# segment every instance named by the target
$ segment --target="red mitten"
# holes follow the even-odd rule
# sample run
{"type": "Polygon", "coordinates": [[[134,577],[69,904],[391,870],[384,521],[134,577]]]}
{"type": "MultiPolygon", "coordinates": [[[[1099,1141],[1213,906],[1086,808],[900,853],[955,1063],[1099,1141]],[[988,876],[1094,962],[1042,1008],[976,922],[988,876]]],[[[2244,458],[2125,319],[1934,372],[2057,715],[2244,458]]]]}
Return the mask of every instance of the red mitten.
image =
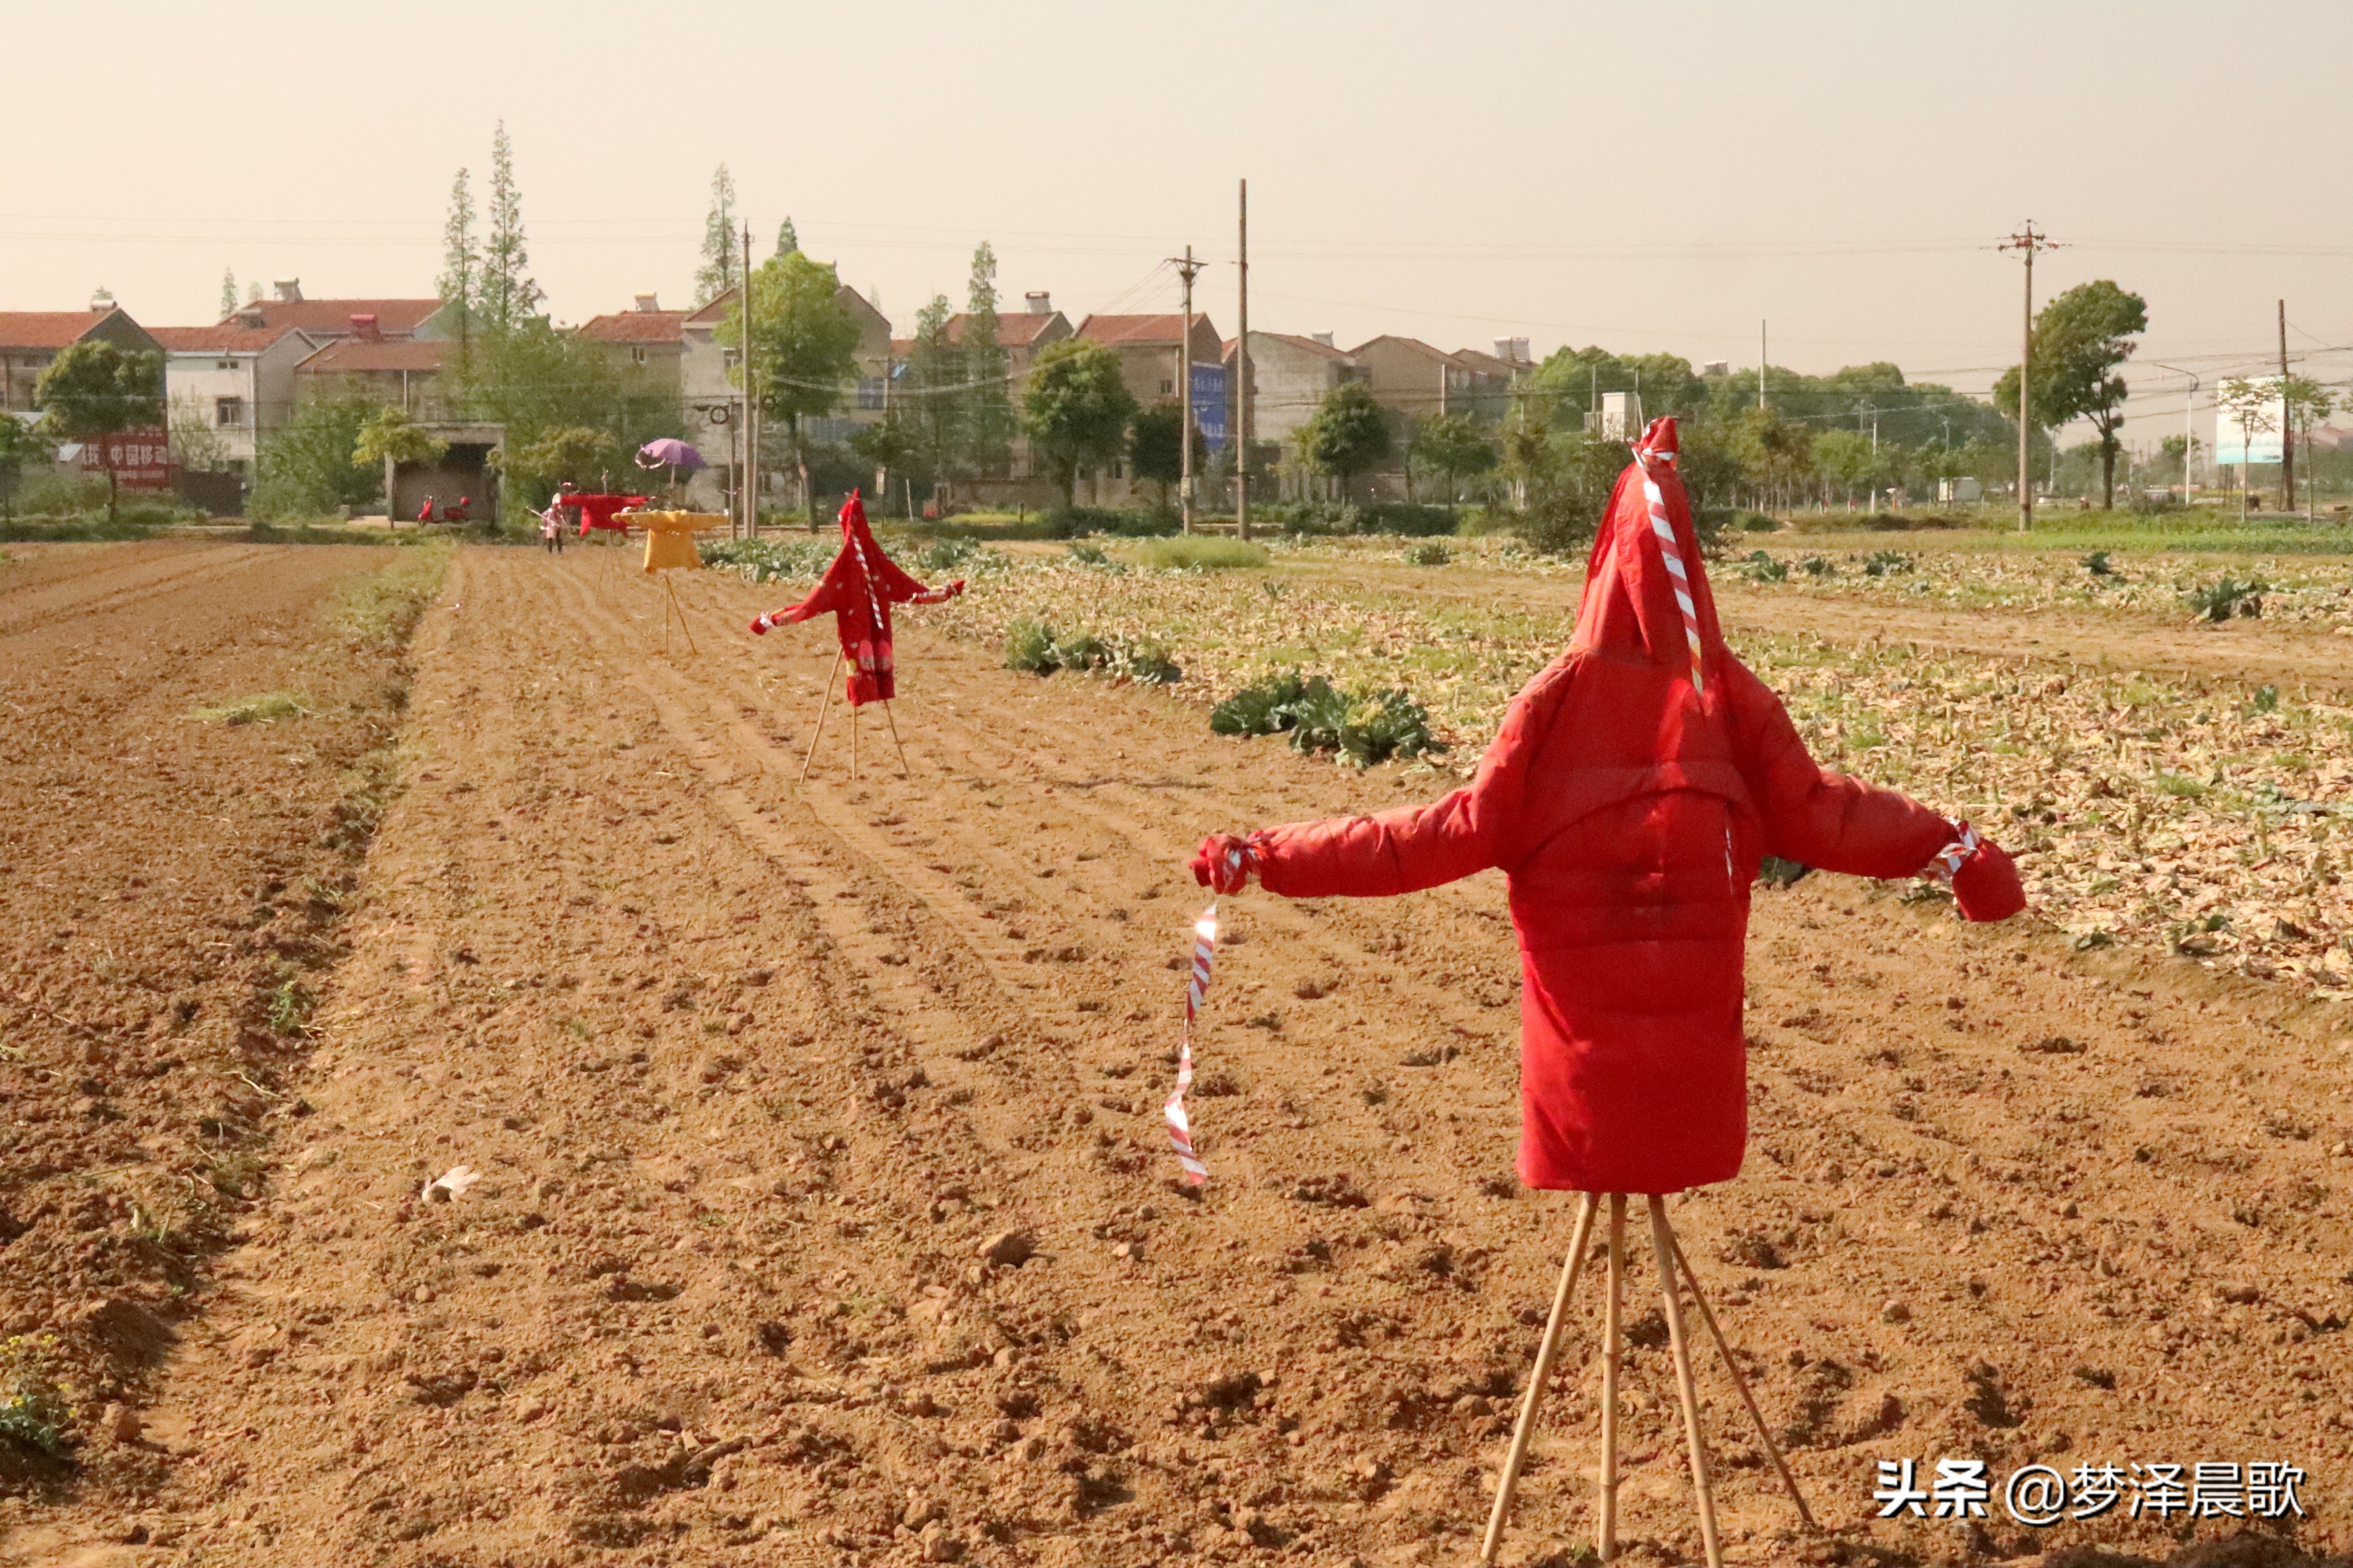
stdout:
{"type": "Polygon", "coordinates": [[[749,624],[749,631],[755,636],[763,636],[774,624],[769,615],[765,613],[754,617],[749,624]]]}
{"type": "Polygon", "coordinates": [[[1256,865],[1254,852],[1247,839],[1230,835],[1211,835],[1204,838],[1190,866],[1197,881],[1220,894],[1235,893],[1246,889],[1256,865]]]}
{"type": "Polygon", "coordinates": [[[1960,824],[1957,841],[1940,854],[1937,864],[1948,874],[1958,910],[1964,918],[1975,923],[2003,921],[2023,910],[2027,900],[2012,858],[1997,844],[1978,837],[1967,823],[1960,824]]]}

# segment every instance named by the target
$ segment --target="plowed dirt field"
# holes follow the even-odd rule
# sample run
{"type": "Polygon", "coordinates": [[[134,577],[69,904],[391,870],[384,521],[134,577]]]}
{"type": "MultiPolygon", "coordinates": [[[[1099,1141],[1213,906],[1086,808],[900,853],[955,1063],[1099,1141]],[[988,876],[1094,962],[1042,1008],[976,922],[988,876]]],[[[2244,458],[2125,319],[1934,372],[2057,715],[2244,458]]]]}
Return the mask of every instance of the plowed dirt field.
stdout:
{"type": "MultiPolygon", "coordinates": [[[[701,652],[662,646],[658,590],[620,550],[461,551],[417,631],[390,797],[352,888],[317,916],[338,956],[300,1034],[276,1034],[247,1094],[253,1194],[168,1270],[25,1284],[18,1261],[136,1250],[144,1210],[97,1200],[114,1153],[56,1141],[60,1117],[152,1143],[146,1122],[102,1119],[175,1013],[104,1022],[58,957],[95,940],[188,944],[272,879],[347,791],[322,717],[198,731],[255,817],[170,829],[213,797],[141,773],[157,735],[195,702],[284,686],[269,635],[317,613],[331,552],[220,547],[52,553],[0,571],[6,900],[0,1319],[87,1344],[156,1323],[175,1336],[76,1415],[79,1468],[0,1457],[0,1563],[90,1564],[1470,1562],[1574,1207],[1514,1182],[1517,965],[1498,876],[1385,904],[1231,899],[1191,1106],[1212,1181],[1181,1191],[1162,1128],[1196,889],[1183,862],[1203,831],[1398,804],[1430,784],[1210,736],[1199,708],[1128,688],[1020,675],[903,616],[897,721],[913,777],[870,712],[855,782],[838,703],[807,784],[796,783],[833,647],[819,626],[743,635],[782,595],[707,573],[677,583],[701,652]],[[446,1203],[423,1188],[459,1165],[479,1178],[446,1203]],[[219,896],[160,898],[175,865],[219,896]],[[181,644],[248,662],[190,669],[181,644]]],[[[2160,959],[2076,952],[2032,923],[1975,930],[1871,884],[1820,875],[1757,899],[1750,961],[1752,1147],[1740,1181],[1674,1200],[1675,1225],[1828,1536],[1801,1533],[1719,1364],[1700,1368],[1733,1562],[2304,1563],[2353,1547],[2353,1200],[2344,1010],[2160,959]],[[2305,1470],[2294,1551],[2240,1519],[2110,1515],[2036,1532],[2004,1516],[2000,1479],[2021,1467],[2279,1462],[2305,1470]],[[1985,1459],[1997,1491],[1987,1520],[1873,1521],[1878,1462],[1985,1459]]],[[[1635,1243],[1620,1531],[1632,1562],[1685,1561],[1698,1551],[1648,1247],[1635,1243]]],[[[1504,1561],[1566,1561],[1591,1533],[1598,1300],[1580,1299],[1504,1561]]]]}

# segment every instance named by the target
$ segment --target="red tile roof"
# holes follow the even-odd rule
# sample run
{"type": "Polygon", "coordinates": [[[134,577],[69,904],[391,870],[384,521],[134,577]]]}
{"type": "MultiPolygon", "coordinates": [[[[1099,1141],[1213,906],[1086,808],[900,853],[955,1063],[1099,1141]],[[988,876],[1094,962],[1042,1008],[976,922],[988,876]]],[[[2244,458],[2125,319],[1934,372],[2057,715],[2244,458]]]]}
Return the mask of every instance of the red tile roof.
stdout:
{"type": "Polygon", "coordinates": [[[1258,335],[1264,335],[1305,352],[1337,361],[1346,361],[1351,356],[1334,346],[1306,336],[1271,332],[1258,335]]]}
{"type": "Polygon", "coordinates": [[[25,312],[0,311],[0,350],[59,350],[79,340],[111,311],[83,311],[25,312]]]}
{"type": "Polygon", "coordinates": [[[731,287],[705,305],[685,315],[684,323],[698,325],[713,325],[722,323],[726,320],[738,291],[731,287]]]}
{"type": "Polygon", "coordinates": [[[148,329],[150,334],[167,351],[176,353],[259,353],[281,340],[292,328],[249,328],[232,324],[206,327],[161,327],[148,329]]]}
{"type": "Polygon", "coordinates": [[[435,373],[441,369],[445,357],[460,347],[455,341],[406,339],[380,342],[341,339],[330,342],[301,362],[296,369],[304,374],[378,372],[435,373]]]}
{"type": "MultiPolygon", "coordinates": [[[[997,318],[997,342],[1004,348],[1033,346],[1039,336],[1060,319],[1059,311],[1039,314],[1021,313],[1000,313],[997,318]]],[[[968,313],[957,313],[949,319],[946,329],[950,342],[961,345],[970,320],[968,313]]]]}
{"type": "Polygon", "coordinates": [[[374,314],[378,331],[388,336],[406,336],[443,306],[439,299],[323,299],[295,300],[264,300],[245,304],[225,320],[223,325],[234,324],[239,318],[259,315],[267,327],[280,330],[291,328],[320,335],[341,335],[350,332],[352,315],[374,314]]]}
{"type": "Polygon", "coordinates": [[[618,345],[681,344],[684,340],[683,326],[690,313],[679,310],[631,310],[597,316],[584,323],[576,331],[586,340],[618,345]]]}
{"type": "MultiPolygon", "coordinates": [[[[1110,346],[1140,345],[1176,345],[1182,342],[1185,320],[1179,312],[1159,314],[1124,315],[1089,314],[1080,325],[1076,336],[1110,346]]],[[[1207,319],[1198,311],[1192,319],[1196,324],[1207,319]]]]}

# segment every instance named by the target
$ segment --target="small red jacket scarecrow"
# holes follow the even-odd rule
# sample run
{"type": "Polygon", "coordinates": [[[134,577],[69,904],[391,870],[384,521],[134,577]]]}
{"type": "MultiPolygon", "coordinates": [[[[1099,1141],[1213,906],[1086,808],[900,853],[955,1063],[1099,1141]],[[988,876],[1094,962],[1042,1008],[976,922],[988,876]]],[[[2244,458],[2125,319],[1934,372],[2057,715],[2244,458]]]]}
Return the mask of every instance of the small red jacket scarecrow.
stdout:
{"type": "Polygon", "coordinates": [[[1723,643],[1678,473],[1674,423],[1654,420],[1617,487],[1595,543],[1571,647],[1515,698],[1472,784],[1432,805],[1209,838],[1194,864],[1197,877],[1231,891],[1255,873],[1269,890],[1291,897],[1385,896],[1430,888],[1492,867],[1504,869],[1524,969],[1521,1178],[1534,1188],[1659,1194],[1734,1177],[1746,1148],[1744,952],[1750,886],[1766,854],[1833,870],[1890,879],[1936,868],[1951,877],[1962,912],[1972,920],[2001,920],[2024,906],[2014,869],[2003,851],[1902,795],[1821,770],[1809,755],[1779,700],[1723,643]]]}
{"type": "Polygon", "coordinates": [[[815,589],[798,605],[754,617],[749,630],[761,636],[776,625],[803,621],[828,612],[835,614],[841,653],[850,667],[845,698],[854,707],[895,696],[891,605],[895,603],[939,604],[965,591],[965,580],[957,579],[938,589],[927,589],[892,562],[871,533],[859,492],[853,489],[838,514],[845,542],[815,589]]]}

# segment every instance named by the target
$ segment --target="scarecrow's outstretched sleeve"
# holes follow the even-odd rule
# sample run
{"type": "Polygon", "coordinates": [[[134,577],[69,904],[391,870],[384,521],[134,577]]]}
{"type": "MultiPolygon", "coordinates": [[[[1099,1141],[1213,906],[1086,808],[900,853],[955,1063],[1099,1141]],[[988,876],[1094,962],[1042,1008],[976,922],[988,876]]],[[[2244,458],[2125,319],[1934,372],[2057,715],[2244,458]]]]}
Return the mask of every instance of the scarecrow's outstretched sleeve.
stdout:
{"type": "Polygon", "coordinates": [[[1274,826],[1251,835],[1248,842],[1249,866],[1269,890],[1289,897],[1386,897],[1435,887],[1516,859],[1515,825],[1523,821],[1531,736],[1540,704],[1529,700],[1544,685],[1540,679],[1514,702],[1472,784],[1433,803],[1370,815],[1274,826]]]}
{"type": "Polygon", "coordinates": [[[1905,795],[1823,769],[1810,756],[1778,695],[1739,662],[1727,660],[1724,676],[1743,773],[1749,785],[1762,832],[1762,852],[1825,870],[1893,880],[1916,874],[1960,834],[1958,826],[1905,795]]]}

